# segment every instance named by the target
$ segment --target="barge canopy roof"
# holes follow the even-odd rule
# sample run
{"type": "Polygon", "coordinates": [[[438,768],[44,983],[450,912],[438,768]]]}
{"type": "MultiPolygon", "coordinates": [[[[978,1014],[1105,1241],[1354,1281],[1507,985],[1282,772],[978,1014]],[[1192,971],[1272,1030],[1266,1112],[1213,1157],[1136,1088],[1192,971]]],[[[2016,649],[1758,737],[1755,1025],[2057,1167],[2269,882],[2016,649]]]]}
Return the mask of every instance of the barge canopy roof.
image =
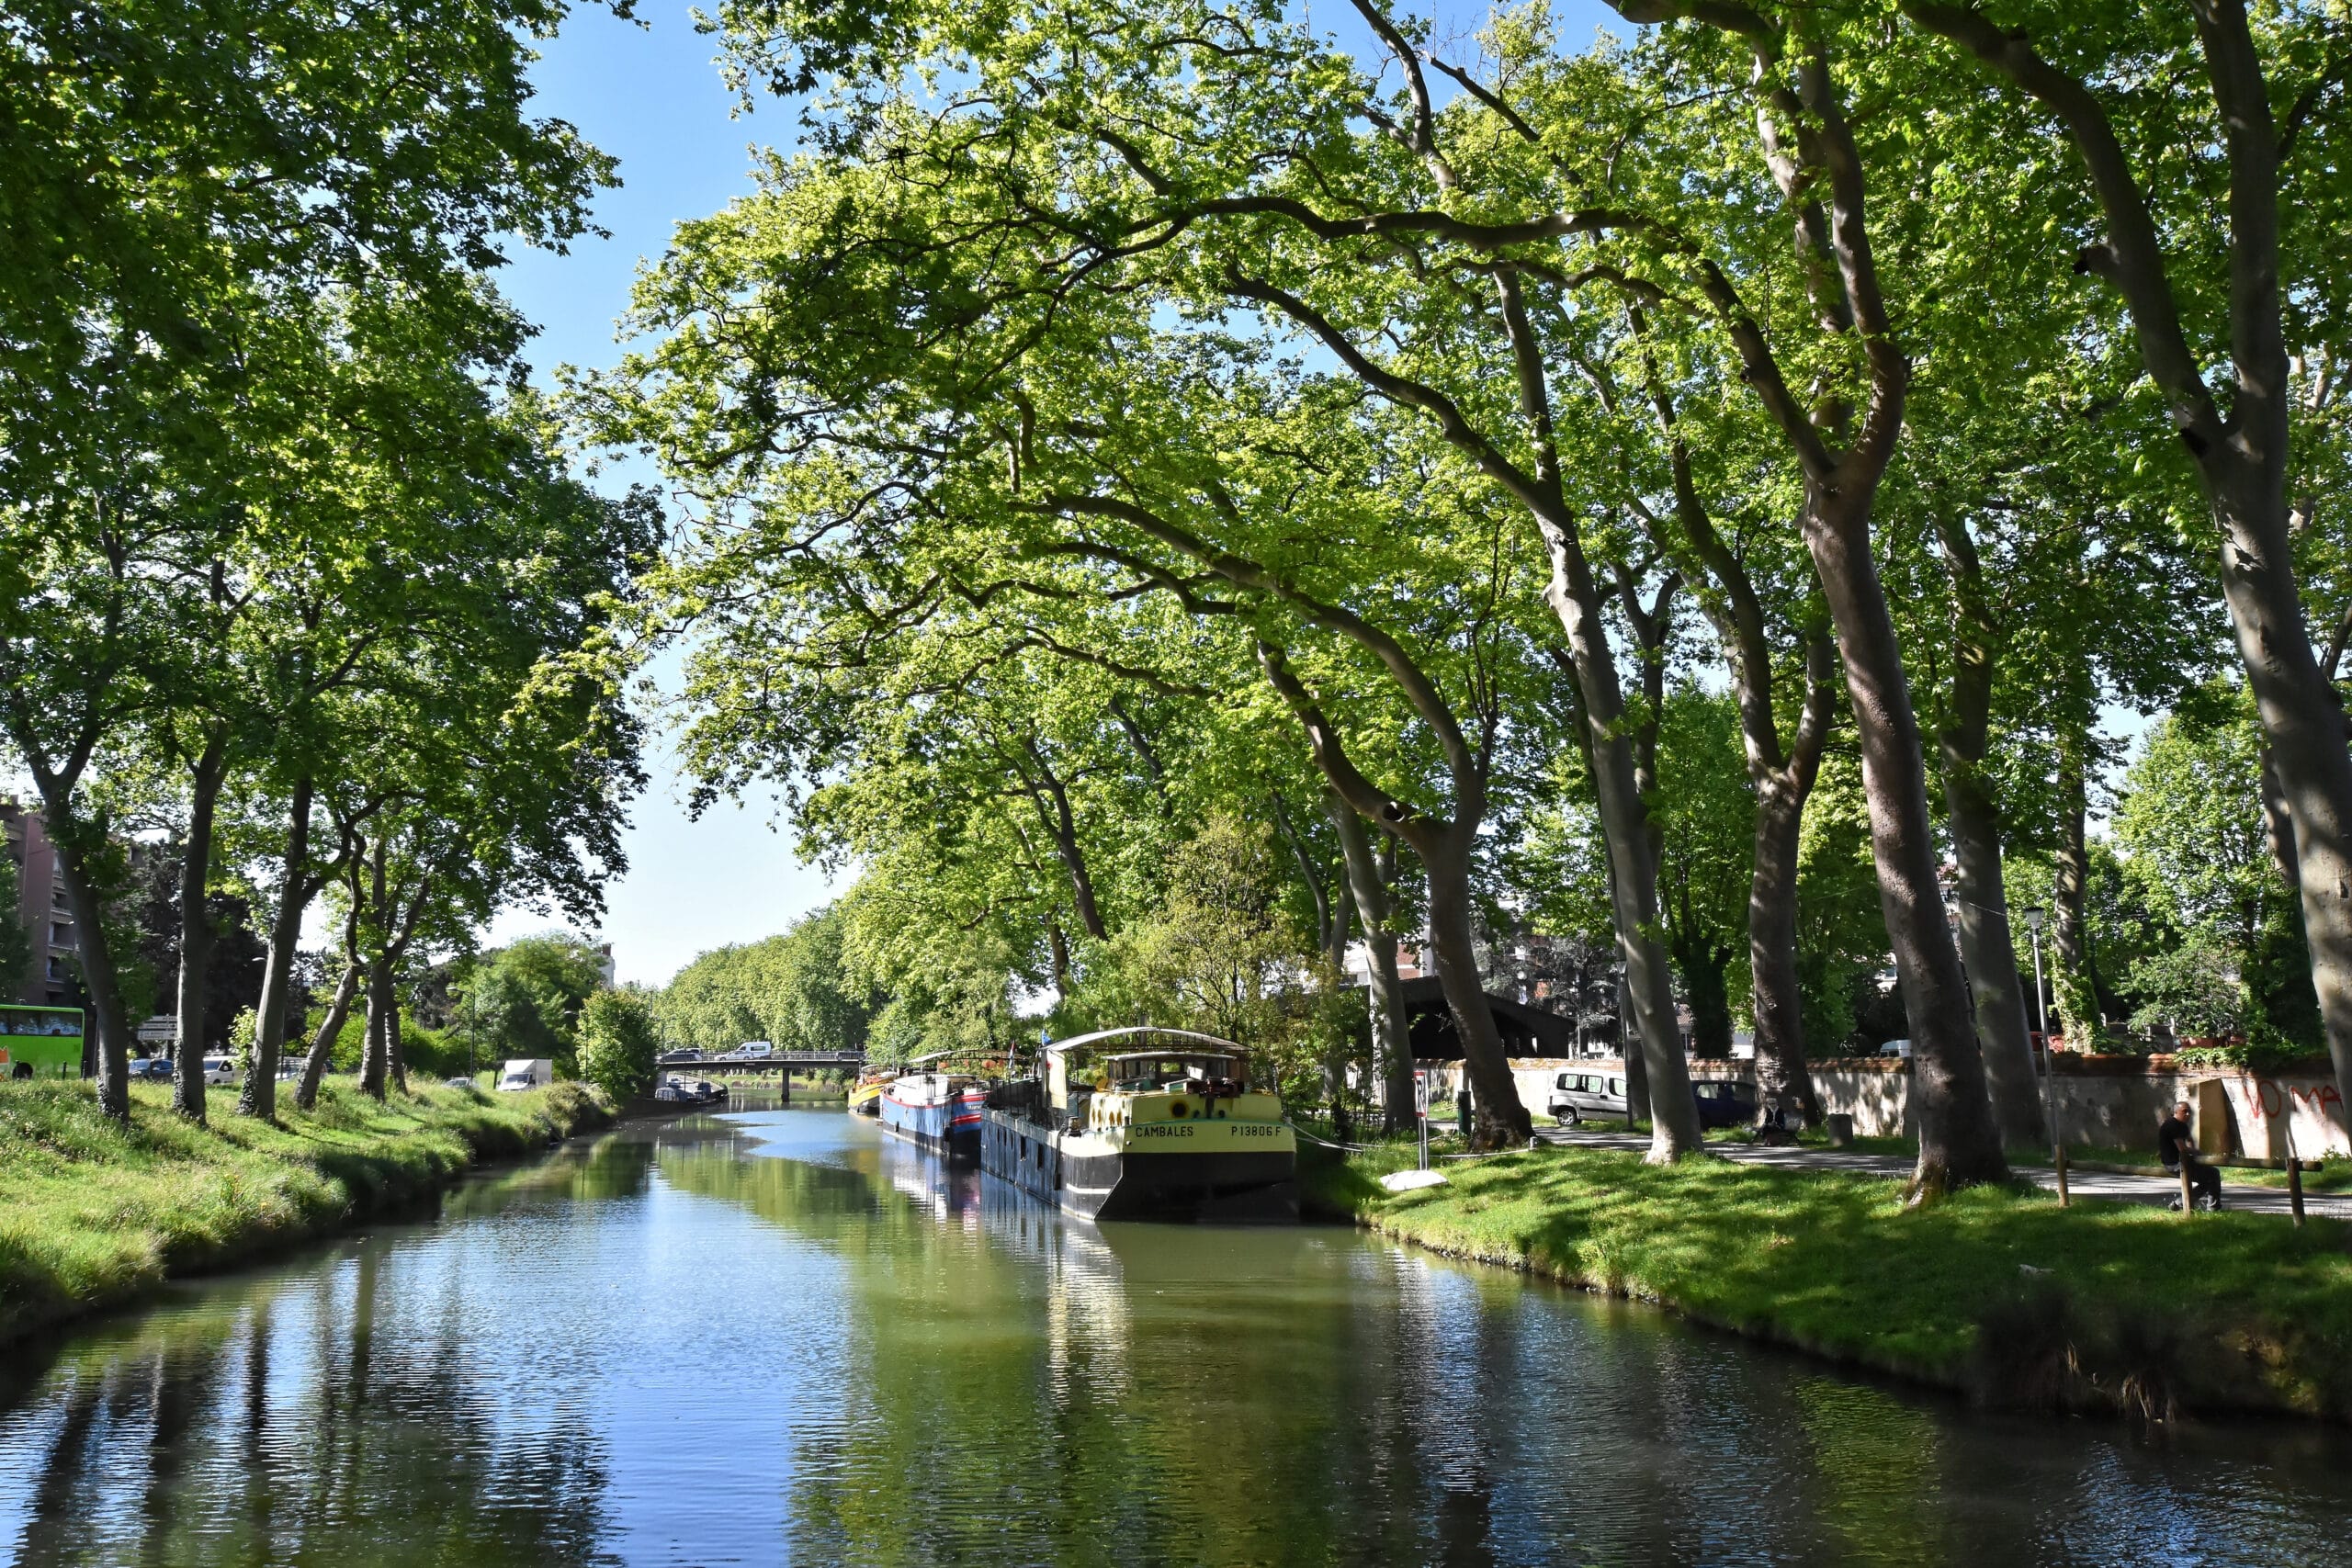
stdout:
{"type": "MultiPolygon", "coordinates": [[[[1158,1026],[1126,1026],[1091,1032],[1051,1043],[1046,1048],[1048,1055],[1059,1055],[1072,1051],[1096,1049],[1106,1042],[1149,1038],[1169,1039],[1194,1043],[1194,1054],[1248,1055],[1247,1049],[1234,1043],[1197,1032],[1158,1026]]],[[[1149,1055],[1161,1054],[1148,1049],[1122,1055],[1149,1055]]],[[[1167,1054],[1189,1054],[1179,1048],[1167,1054]]]]}

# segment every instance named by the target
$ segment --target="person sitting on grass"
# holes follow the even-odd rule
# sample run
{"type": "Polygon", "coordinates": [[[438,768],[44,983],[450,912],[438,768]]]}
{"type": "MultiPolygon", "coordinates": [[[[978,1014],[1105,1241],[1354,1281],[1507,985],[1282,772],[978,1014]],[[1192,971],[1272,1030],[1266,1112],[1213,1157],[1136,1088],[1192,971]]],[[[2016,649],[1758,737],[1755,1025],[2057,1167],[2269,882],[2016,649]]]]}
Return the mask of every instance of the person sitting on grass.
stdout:
{"type": "Polygon", "coordinates": [[[2203,1161],[2198,1154],[2191,1127],[2192,1105],[2185,1100],[2178,1102],[2172,1115],[2158,1124],[2159,1156],[2167,1173],[2177,1178],[2186,1166],[2199,1205],[2214,1210],[2221,1208],[2221,1179],[2218,1168],[2203,1161]]]}

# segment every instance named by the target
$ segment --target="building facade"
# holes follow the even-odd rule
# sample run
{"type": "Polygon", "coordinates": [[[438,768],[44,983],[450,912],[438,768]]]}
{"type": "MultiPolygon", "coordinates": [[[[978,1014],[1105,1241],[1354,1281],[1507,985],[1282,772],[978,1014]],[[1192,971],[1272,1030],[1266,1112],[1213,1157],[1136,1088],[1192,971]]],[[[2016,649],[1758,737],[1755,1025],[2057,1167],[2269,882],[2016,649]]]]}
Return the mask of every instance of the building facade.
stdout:
{"type": "Polygon", "coordinates": [[[23,975],[0,977],[6,999],[31,1006],[73,1006],[79,994],[74,961],[78,950],[76,931],[55,848],[45,833],[38,807],[27,809],[12,798],[0,797],[0,830],[5,830],[6,850],[18,874],[17,908],[9,912],[27,932],[32,957],[23,975]]]}

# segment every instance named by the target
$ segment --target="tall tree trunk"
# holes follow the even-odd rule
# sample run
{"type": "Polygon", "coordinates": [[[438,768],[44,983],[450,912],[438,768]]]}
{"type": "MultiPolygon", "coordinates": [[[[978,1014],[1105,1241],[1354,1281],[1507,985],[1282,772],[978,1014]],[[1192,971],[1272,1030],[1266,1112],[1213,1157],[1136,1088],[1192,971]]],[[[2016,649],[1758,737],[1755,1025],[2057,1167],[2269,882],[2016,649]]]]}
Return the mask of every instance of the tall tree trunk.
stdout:
{"type": "Polygon", "coordinates": [[[276,1116],[277,1076],[286,1028],[292,967],[297,954],[303,915],[319,885],[309,868],[310,819],[314,789],[312,778],[307,773],[297,780],[290,795],[283,882],[269,936],[252,1061],[239,1097],[239,1113],[274,1121],[276,1116]]]}
{"type": "Polygon", "coordinates": [[[371,957],[367,966],[364,1043],[359,1082],[361,1091],[379,1100],[386,1099],[390,1067],[386,1001],[390,990],[388,965],[381,956],[371,957]]]}
{"type": "Polygon", "coordinates": [[[1921,740],[1892,618],[1871,553],[1869,518],[1876,474],[1859,494],[1808,481],[1804,531],[1836,624],[1859,743],[1882,908],[1914,1042],[1913,1079],[1921,1148],[1913,1190],[1923,1196],[1951,1187],[2007,1179],[2007,1168],[1974,1035],[1969,992],[1940,898],[1921,740]]]}
{"type": "Polygon", "coordinates": [[[1519,1096],[1477,964],[1470,869],[1476,823],[1421,833],[1412,840],[1428,878],[1430,929],[1442,987],[1464,1040],[1464,1066],[1473,1092],[1476,1130],[1475,1146],[1485,1149],[1523,1145],[1532,1137],[1532,1123],[1519,1096]]]}
{"type": "Polygon", "coordinates": [[[190,815],[177,895],[181,919],[177,1007],[178,1047],[175,1061],[174,1103],[181,1114],[201,1124],[207,1118],[204,1050],[209,970],[214,938],[208,904],[216,806],[225,773],[226,732],[212,736],[190,772],[190,815]]]}
{"type": "Polygon", "coordinates": [[[2011,1147],[2028,1147],[2045,1134],[2038,1084],[2029,1036],[2030,1017],[2015,957],[2014,938],[2007,914],[1997,808],[1973,768],[1958,769],[1947,765],[1945,783],[1948,821],[1956,863],[1954,888],[1961,950],[1972,997],[1977,1040],[1994,1112],[2005,1143],[2011,1147]]]}
{"type": "Polygon", "coordinates": [[[1938,509],[1937,532],[1958,610],[1949,709],[1939,737],[1948,820],[1956,863],[1954,895],[1962,957],[1972,994],[1977,1039],[1996,1122],[2009,1147],[2037,1144],[2045,1132],[2007,902],[1999,809],[1983,769],[1988,747],[1992,689],[2003,637],[1989,600],[1978,552],[1963,521],[1948,509],[1938,509]]]}
{"type": "Polygon", "coordinates": [[[1067,1000],[1070,987],[1070,960],[1067,940],[1057,915],[1049,914],[1046,921],[1049,953],[1053,979],[1058,1000],[1067,1000]]]}
{"type": "Polygon", "coordinates": [[[1652,409],[1668,441],[1677,532],[1646,506],[1635,509],[1659,548],[1671,558],[1690,559],[1692,592],[1713,626],[1733,679],[1747,767],[1758,799],[1747,927],[1759,1112],[1770,1114],[1794,1103],[1808,1125],[1817,1124],[1821,1110],[1806,1060],[1795,949],[1797,871],[1804,807],[1815,784],[1836,709],[1836,651],[1815,607],[1801,630],[1804,640],[1804,695],[1794,733],[1784,749],[1774,696],[1778,678],[1764,606],[1743,560],[1722,538],[1697,485],[1673,396],[1648,351],[1649,318],[1640,303],[1628,302],[1628,321],[1645,345],[1642,365],[1652,409]]]}
{"type": "Polygon", "coordinates": [[[1397,936],[1387,925],[1392,910],[1389,887],[1374,854],[1364,820],[1335,791],[1326,790],[1325,806],[1340,842],[1347,883],[1364,937],[1367,957],[1367,998],[1374,1067],[1384,1087],[1384,1132],[1395,1133],[1405,1123],[1413,1102],[1412,1061],[1408,1021],[1397,963],[1397,936]]]}
{"type": "Polygon", "coordinates": [[[1541,525],[1554,570],[1545,594],[1567,637],[1586,733],[1586,746],[1612,873],[1610,881],[1613,922],[1627,981],[1651,1104],[1652,1139],[1649,1160],[1665,1163],[1699,1150],[1703,1145],[1680,1037],[1669,960],[1657,937],[1657,858],[1647,813],[1638,785],[1633,743],[1625,732],[1622,687],[1601,614],[1600,598],[1580,544],[1567,527],[1545,521],[1541,525]]]}
{"type": "Polygon", "coordinates": [[[124,1014],[119,973],[104,928],[105,904],[94,876],[94,863],[104,853],[106,834],[103,826],[85,822],[73,809],[70,796],[62,789],[53,793],[48,770],[36,770],[43,798],[43,828],[56,850],[76,929],[76,953],[95,1027],[96,1091],[101,1112],[118,1121],[128,1120],[130,1105],[128,1066],[131,1026],[124,1014]]]}
{"type": "Polygon", "coordinates": [[[296,1098],[297,1108],[306,1111],[314,1109],[323,1077],[358,992],[364,969],[355,957],[346,963],[323,1019],[310,1047],[296,1098]]]}
{"type": "Polygon", "coordinates": [[[1033,780],[1024,776],[1023,782],[1070,880],[1074,910],[1085,933],[1098,941],[1107,940],[1107,930],[1101,917],[1088,863],[1076,830],[1073,810],[1066,789],[1033,738],[1024,738],[1021,744],[1037,776],[1033,780]]]}
{"type": "Polygon", "coordinates": [[[1417,851],[1428,879],[1430,934],[1442,985],[1460,1036],[1478,1111],[1473,1146],[1490,1149],[1522,1145],[1532,1136],[1532,1122],[1517,1091],[1478,970],[1469,869],[1485,805],[1485,763],[1473,753],[1428,680],[1392,640],[1356,623],[1368,641],[1379,649],[1425,716],[1438,719],[1453,777],[1456,815],[1451,821],[1424,816],[1372,784],[1349,760],[1338,731],[1288,667],[1281,651],[1261,640],[1257,647],[1262,671],[1306,729],[1311,754],[1329,784],[1360,814],[1378,817],[1417,851]]]}
{"type": "Polygon", "coordinates": [[[404,1046],[400,1011],[397,980],[387,962],[383,1000],[385,1013],[386,1057],[392,1089],[404,1094],[409,1091],[405,1069],[404,1046]]]}
{"type": "Polygon", "coordinates": [[[1810,35],[1794,50],[1778,25],[1741,7],[1702,6],[1691,0],[1611,0],[1617,9],[1642,22],[1679,16],[1732,33],[1761,22],[1771,37],[1753,38],[1758,137],[1769,172],[1784,196],[1819,331],[1867,366],[1867,392],[1858,421],[1847,399],[1822,386],[1803,396],[1791,384],[1763,327],[1719,265],[1702,259],[1698,281],[1740,357],[1742,376],[1788,445],[1805,478],[1800,525],[1836,630],[1860,746],[1881,904],[1914,1037],[1913,1086],[1921,1141],[1913,1197],[2008,1175],[1970,1021],[1967,988],[1939,895],[1920,737],[1898,643],[1871,549],[1873,501],[1903,431],[1910,367],[1890,319],[1869,232],[1864,167],[1822,39],[1810,35]]]}
{"type": "Polygon", "coordinates": [[[369,924],[374,927],[375,949],[367,961],[367,1010],[359,1087],[364,1093],[381,1101],[385,1097],[388,1069],[386,1032],[382,999],[389,992],[390,912],[386,907],[388,840],[379,837],[370,857],[369,924]]]}
{"type": "Polygon", "coordinates": [[[2073,1050],[2095,1050],[2102,1026],[2089,946],[2086,898],[2088,872],[2086,836],[2086,795],[2084,748],[2080,735],[2062,736],[2058,781],[2062,836],[2053,860],[2052,923],[2055,992],[2064,1033],[2073,1050]]]}
{"type": "Polygon", "coordinates": [[[2261,53],[2242,0],[2222,0],[2192,8],[2227,169],[2229,409],[2217,402],[2206,355],[2189,344],[2171,272],[2191,239],[2172,251],[2095,83],[2107,63],[2093,58],[2079,77],[2042,55],[2030,28],[1999,27],[1971,6],[1903,0],[1903,10],[1923,28],[1956,41],[2057,117],[2081,156],[2107,225],[2104,243],[2084,251],[2077,265],[2112,283],[2130,311],[2143,360],[2194,464],[2220,534],[2220,581],[2283,801],[2293,823],[2294,856],[2313,982],[2340,1092],[2352,1098],[2352,762],[2341,699],[2312,648],[2295,571],[2288,484],[2294,388],[2282,314],[2279,133],[2261,53]]]}
{"type": "Polygon", "coordinates": [[[1821,1116],[1819,1099],[1811,1077],[1804,1040],[1801,989],[1796,964],[1796,897],[1804,793],[1769,784],[1758,790],[1747,926],[1759,1108],[1768,1111],[1794,1103],[1808,1126],[1817,1125],[1821,1116]]]}

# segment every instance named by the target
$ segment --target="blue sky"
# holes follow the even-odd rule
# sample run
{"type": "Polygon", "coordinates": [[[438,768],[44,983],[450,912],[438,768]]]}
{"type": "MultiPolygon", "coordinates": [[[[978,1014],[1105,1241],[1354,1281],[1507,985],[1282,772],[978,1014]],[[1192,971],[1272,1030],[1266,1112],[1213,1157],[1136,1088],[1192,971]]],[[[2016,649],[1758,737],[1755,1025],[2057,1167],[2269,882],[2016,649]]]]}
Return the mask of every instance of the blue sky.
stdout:
{"type": "MultiPolygon", "coordinates": [[[[580,6],[560,36],[540,45],[535,111],[565,119],[620,162],[621,186],[598,197],[594,218],[611,237],[582,240],[562,255],[522,250],[503,275],[503,288],[541,331],[529,355],[543,376],[556,365],[603,366],[616,358],[615,329],[640,260],[660,255],[676,222],[711,213],[750,188],[751,147],[789,144],[797,126],[789,107],[770,103],[741,116],[715,65],[716,41],[695,32],[685,4],[650,0],[639,6],[643,26],[616,19],[592,0],[580,6]]],[[[631,868],[611,889],[601,937],[613,942],[621,979],[660,984],[700,951],[772,934],[831,895],[825,877],[793,855],[789,827],[776,822],[769,800],[723,805],[690,822],[667,747],[655,747],[652,788],[635,805],[626,842],[631,868]]],[[[1308,14],[1354,45],[1367,35],[1346,0],[1328,0],[1308,14]]],[[[1577,37],[1612,17],[1594,0],[1567,0],[1559,8],[1577,37]]],[[[1486,6],[1439,6],[1441,38],[1471,29],[1485,20],[1486,6]]],[[[514,910],[493,923],[493,942],[547,929],[546,918],[514,910]]],[[[615,484],[652,477],[640,466],[613,471],[615,484]]]]}
{"type": "MultiPolygon", "coordinates": [[[[646,4],[641,28],[582,4],[559,37],[543,44],[535,74],[537,113],[567,119],[620,163],[621,186],[598,197],[594,217],[610,239],[582,239],[565,255],[522,250],[502,276],[503,289],[541,329],[529,355],[542,373],[560,364],[605,366],[616,358],[615,327],[641,258],[659,256],[677,221],[712,213],[750,187],[751,143],[788,141],[793,118],[775,105],[740,118],[714,63],[715,41],[695,32],[683,4],[646,4]]],[[[650,761],[653,786],[634,807],[627,841],[630,870],[611,890],[601,937],[613,942],[619,978],[658,984],[702,950],[775,933],[830,895],[821,874],[798,863],[767,801],[719,805],[699,821],[689,821],[667,746],[658,743],[650,761]]],[[[497,942],[548,928],[546,918],[518,911],[501,917],[491,932],[497,942]]],[[[613,472],[614,484],[653,476],[634,465],[613,472]]]]}

